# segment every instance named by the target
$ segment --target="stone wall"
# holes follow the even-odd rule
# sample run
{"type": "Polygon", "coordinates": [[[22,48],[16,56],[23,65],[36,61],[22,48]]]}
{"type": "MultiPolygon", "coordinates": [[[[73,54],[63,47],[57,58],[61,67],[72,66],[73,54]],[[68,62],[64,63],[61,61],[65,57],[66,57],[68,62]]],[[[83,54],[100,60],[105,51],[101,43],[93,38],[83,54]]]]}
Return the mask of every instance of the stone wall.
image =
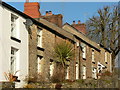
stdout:
{"type": "MultiPolygon", "coordinates": [[[[105,49],[101,48],[101,51],[99,51],[99,45],[98,45],[94,42],[93,42],[88,39],[83,35],[78,32],[73,31],[74,34],[78,35],[79,38],[73,37],[73,35],[71,31],[68,31],[71,33],[66,32],[62,29],[42,19],[40,20],[43,24],[44,22],[47,26],[49,23],[50,28],[53,28],[53,31],[50,31],[48,27],[48,29],[44,29],[46,28],[38,26],[41,28],[42,32],[42,47],[40,47],[44,49],[44,51],[41,51],[37,49],[37,26],[33,26],[32,29],[32,37],[30,37],[29,41],[29,51],[30,57],[29,66],[30,64],[29,72],[30,76],[36,74],[37,76],[38,70],[37,72],[38,68],[37,67],[38,63],[37,59],[37,55],[42,56],[41,63],[41,74],[43,79],[48,82],[51,79],[50,74],[50,63],[52,59],[53,63],[55,61],[54,54],[54,48],[57,43],[62,42],[64,41],[69,42],[73,45],[74,49],[75,57],[74,56],[70,62],[69,69],[69,77],[71,80],[75,80],[76,78],[76,63],[80,64],[79,65],[79,70],[78,75],[79,73],[79,78],[82,78],[81,74],[82,68],[82,66],[85,66],[86,68],[86,76],[87,78],[91,78],[92,76],[92,66],[96,68],[97,70],[97,67],[98,61],[102,63],[103,64],[108,66],[108,70],[110,70],[109,67],[110,67],[109,63],[110,63],[110,60],[107,61],[109,62],[107,65],[105,62],[105,49]],[[83,59],[82,56],[81,43],[85,43],[86,44],[86,59],[83,59]],[[92,49],[94,49],[95,61],[93,64],[92,60],[92,49]],[[71,37],[69,38],[75,41],[73,42],[65,37],[71,37]],[[58,31],[60,34],[53,32],[54,30],[58,31]],[[79,43],[79,46],[77,46],[77,43],[79,43]],[[83,40],[87,40],[85,42],[83,40]],[[81,39],[82,36],[82,40],[81,39]],[[66,33],[63,33],[64,32],[66,33]],[[61,34],[63,35],[60,35],[61,34]],[[65,35],[67,36],[64,36],[65,35]],[[86,42],[87,41],[89,42],[86,42]]],[[[108,54],[108,58],[110,58],[110,54],[111,53],[107,52],[108,54]]],[[[73,29],[67,28],[68,29],[72,30],[73,29]]],[[[55,69],[54,70],[55,72],[55,69]]]]}
{"type": "Polygon", "coordinates": [[[37,73],[37,66],[36,68],[37,64],[37,59],[36,61],[37,57],[37,28],[34,24],[31,28],[31,34],[29,34],[29,77],[32,77],[30,78],[34,77],[37,73]]]}

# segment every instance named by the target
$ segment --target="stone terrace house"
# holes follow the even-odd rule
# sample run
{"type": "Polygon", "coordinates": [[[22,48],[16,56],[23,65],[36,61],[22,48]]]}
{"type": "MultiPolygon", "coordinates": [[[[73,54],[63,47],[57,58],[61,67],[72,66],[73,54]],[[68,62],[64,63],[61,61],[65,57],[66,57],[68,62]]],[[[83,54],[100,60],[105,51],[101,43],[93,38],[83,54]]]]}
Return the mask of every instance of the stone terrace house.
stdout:
{"type": "MultiPolygon", "coordinates": [[[[7,70],[11,68],[10,67],[11,53],[10,55],[12,45],[18,50],[19,48],[19,58],[16,65],[13,66],[16,67],[21,70],[19,71],[17,77],[21,80],[20,83],[24,81],[23,78],[25,79],[26,76],[38,80],[39,76],[45,81],[49,81],[53,75],[55,69],[56,69],[53,56],[52,57],[54,47],[58,42],[63,41],[70,42],[74,47],[75,55],[75,59],[71,60],[66,71],[66,79],[70,79],[74,80],[82,78],[83,79],[89,78],[93,78],[97,79],[97,73],[102,73],[105,69],[112,72],[111,69],[111,58],[110,51],[105,48],[102,47],[96,43],[90,40],[82,34],[76,30],[72,25],[66,24],[62,27],[62,15],[51,15],[51,11],[50,11],[48,16],[41,16],[40,12],[39,11],[39,3],[33,2],[35,3],[28,3],[30,2],[25,3],[25,8],[24,13],[21,12],[9,5],[3,2],[1,3],[0,9],[2,13],[1,15],[0,13],[0,27],[2,27],[2,29],[0,29],[2,33],[0,37],[2,37],[0,39],[2,42],[0,49],[0,51],[2,54],[0,57],[0,68],[0,81],[4,81],[5,79],[3,75],[3,72],[7,72],[7,70]],[[20,38],[12,38],[10,34],[11,27],[10,26],[10,19],[12,14],[11,13],[15,14],[14,15],[19,17],[20,27],[19,25],[20,32],[17,34],[20,35],[20,38]],[[5,20],[8,20],[6,24],[2,25],[5,20]],[[3,20],[3,16],[7,18],[8,19],[3,20]],[[4,43],[7,39],[8,44],[4,43]],[[22,73],[23,77],[19,77],[22,73]],[[5,51],[2,49],[6,47],[5,51]],[[8,27],[4,26],[8,24],[8,27]],[[9,30],[6,32],[5,34],[5,30],[9,30]],[[3,61],[3,57],[7,57],[4,59],[3,61]],[[6,64],[8,66],[6,66],[2,64],[6,64]],[[6,52],[5,54],[2,52],[6,52]],[[5,15],[2,14],[5,13],[5,15]]],[[[22,87],[22,83],[20,86],[22,87]]]]}
{"type": "Polygon", "coordinates": [[[74,39],[76,43],[76,49],[75,47],[76,54],[75,52],[76,56],[76,70],[79,70],[77,71],[76,72],[76,79],[82,78],[83,79],[89,78],[93,78],[97,79],[97,73],[103,72],[103,68],[107,69],[105,70],[108,71],[112,72],[112,67],[111,63],[112,65],[111,58],[111,52],[107,49],[96,43],[87,38],[83,33],[79,32],[80,31],[71,25],[67,23],[62,27],[62,28],[68,32],[74,35],[75,38],[74,39]]]}
{"type": "MultiPolygon", "coordinates": [[[[52,56],[53,50],[55,45],[60,41],[64,41],[71,42],[74,46],[75,53],[75,57],[74,60],[71,60],[70,64],[66,71],[66,79],[70,79],[74,80],[82,78],[83,79],[89,78],[93,78],[98,79],[97,74],[102,72],[106,70],[112,72],[111,67],[112,69],[111,62],[111,52],[107,49],[102,47],[98,44],[90,40],[82,34],[83,33],[78,32],[78,29],[81,25],[79,22],[77,26],[74,24],[73,25],[65,24],[62,28],[62,16],[61,14],[55,15],[50,11],[49,12],[47,11],[45,16],[42,16],[39,11],[39,3],[34,3],[28,2],[23,6],[25,6],[24,13],[25,13],[35,19],[41,23],[45,25],[45,27],[41,26],[33,26],[32,33],[29,44],[30,46],[30,58],[29,62],[30,65],[29,74],[31,77],[34,76],[39,73],[44,79],[44,80],[49,81],[49,80],[53,74],[55,68],[53,62],[54,62],[54,58],[52,56]]],[[[85,25],[82,25],[82,30],[84,31],[83,27],[85,27],[85,25]]],[[[83,32],[84,34],[87,32],[83,32]]]]}

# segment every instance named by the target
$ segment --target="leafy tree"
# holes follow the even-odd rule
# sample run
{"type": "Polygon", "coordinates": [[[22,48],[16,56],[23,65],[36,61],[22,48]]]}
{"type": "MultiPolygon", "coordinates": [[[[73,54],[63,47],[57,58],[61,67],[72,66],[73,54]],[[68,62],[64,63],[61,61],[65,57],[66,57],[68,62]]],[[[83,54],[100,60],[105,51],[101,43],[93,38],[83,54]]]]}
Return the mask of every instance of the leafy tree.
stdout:
{"type": "Polygon", "coordinates": [[[119,37],[118,32],[119,29],[118,24],[119,19],[118,14],[118,7],[116,6],[111,7],[107,6],[102,9],[99,9],[97,13],[98,14],[97,16],[93,16],[91,19],[90,17],[86,24],[88,33],[87,34],[88,37],[94,41],[96,41],[98,43],[111,50],[112,52],[113,66],[114,64],[115,54],[118,49],[118,35],[119,37]]]}

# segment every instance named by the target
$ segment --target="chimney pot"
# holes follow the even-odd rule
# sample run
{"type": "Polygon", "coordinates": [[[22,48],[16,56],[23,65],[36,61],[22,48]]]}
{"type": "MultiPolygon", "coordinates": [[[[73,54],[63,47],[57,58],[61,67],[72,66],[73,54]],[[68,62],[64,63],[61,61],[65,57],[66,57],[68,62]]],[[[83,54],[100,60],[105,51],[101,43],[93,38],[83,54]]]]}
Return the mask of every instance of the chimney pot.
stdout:
{"type": "Polygon", "coordinates": [[[26,2],[29,2],[29,0],[26,0],[26,2]]]}
{"type": "Polygon", "coordinates": [[[73,21],[73,24],[75,24],[75,21],[73,21]]]}
{"type": "Polygon", "coordinates": [[[52,15],[52,11],[49,11],[49,15],[52,15]]]}
{"type": "Polygon", "coordinates": [[[49,14],[48,10],[47,12],[46,10],[46,16],[50,15],[49,14]]]}
{"type": "Polygon", "coordinates": [[[81,22],[82,21],[78,20],[78,24],[81,24],[81,22]]]}

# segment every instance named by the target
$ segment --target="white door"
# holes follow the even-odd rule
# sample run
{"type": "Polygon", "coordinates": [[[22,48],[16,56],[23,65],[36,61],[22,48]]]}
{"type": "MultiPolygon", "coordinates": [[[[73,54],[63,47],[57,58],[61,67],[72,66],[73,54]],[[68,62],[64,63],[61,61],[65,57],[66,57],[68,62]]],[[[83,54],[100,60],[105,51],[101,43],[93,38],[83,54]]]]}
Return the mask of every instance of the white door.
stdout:
{"type": "Polygon", "coordinates": [[[67,67],[66,74],[66,79],[69,79],[69,67],[67,67]]]}
{"type": "Polygon", "coordinates": [[[86,79],[86,68],[87,67],[83,66],[83,79],[86,79]]]}
{"type": "Polygon", "coordinates": [[[50,78],[53,74],[54,66],[54,63],[52,62],[50,62],[50,78]]]}

